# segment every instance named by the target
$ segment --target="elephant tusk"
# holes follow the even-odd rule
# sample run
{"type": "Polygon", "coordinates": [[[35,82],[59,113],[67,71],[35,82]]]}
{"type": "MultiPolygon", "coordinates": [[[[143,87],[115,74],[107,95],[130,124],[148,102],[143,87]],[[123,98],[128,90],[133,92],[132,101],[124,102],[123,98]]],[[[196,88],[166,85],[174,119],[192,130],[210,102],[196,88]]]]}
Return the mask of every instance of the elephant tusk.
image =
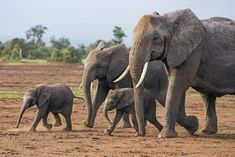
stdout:
{"type": "Polygon", "coordinates": [[[79,89],[81,89],[83,84],[83,82],[81,82],[79,86],[79,89]]]}
{"type": "Polygon", "coordinates": [[[148,62],[147,61],[144,65],[144,67],[140,78],[136,86],[134,87],[137,88],[141,85],[141,84],[143,81],[147,71],[148,66],[148,62]]]}
{"type": "Polygon", "coordinates": [[[90,90],[92,94],[93,86],[93,82],[91,82],[90,90]]]}
{"type": "Polygon", "coordinates": [[[121,80],[128,74],[129,70],[129,65],[128,65],[124,72],[115,80],[113,82],[115,83],[120,81],[121,80]]]}

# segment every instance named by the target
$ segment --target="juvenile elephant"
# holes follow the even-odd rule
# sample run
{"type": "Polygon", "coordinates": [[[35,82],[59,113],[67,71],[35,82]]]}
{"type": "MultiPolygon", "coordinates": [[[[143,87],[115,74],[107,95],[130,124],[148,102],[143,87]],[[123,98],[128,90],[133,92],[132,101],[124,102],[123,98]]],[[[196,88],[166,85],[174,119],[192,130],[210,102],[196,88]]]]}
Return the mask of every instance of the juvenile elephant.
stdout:
{"type": "Polygon", "coordinates": [[[52,112],[54,116],[56,121],[54,125],[54,126],[58,126],[61,125],[61,120],[58,114],[59,113],[60,113],[65,117],[67,126],[64,129],[64,131],[71,131],[72,129],[71,116],[74,98],[77,98],[84,99],[79,97],[75,97],[69,87],[63,84],[58,84],[50,85],[40,84],[42,85],[38,85],[33,89],[28,90],[25,94],[23,98],[23,101],[21,109],[16,127],[18,128],[23,115],[26,110],[36,104],[37,106],[37,111],[33,122],[31,126],[30,131],[36,131],[36,128],[41,119],[43,119],[43,126],[47,128],[48,129],[52,129],[52,124],[47,123],[47,119],[49,112],[52,112]]]}
{"type": "MultiPolygon", "coordinates": [[[[138,135],[138,126],[135,113],[134,104],[134,95],[133,88],[124,88],[115,90],[109,92],[109,96],[105,99],[104,114],[105,118],[110,122],[111,126],[107,129],[104,130],[105,134],[111,135],[111,134],[120,120],[124,113],[130,114],[135,129],[138,135]],[[115,109],[116,107],[116,111],[112,124],[108,116],[108,111],[115,109]]],[[[160,131],[162,130],[162,126],[158,121],[156,118],[156,104],[154,96],[147,90],[144,90],[143,101],[144,107],[143,105],[144,111],[144,118],[145,122],[147,120],[151,123],[160,131]]]]}
{"type": "Polygon", "coordinates": [[[145,85],[140,82],[145,75],[144,71],[148,67],[148,62],[154,60],[163,60],[169,74],[169,85],[167,91],[165,110],[165,123],[163,129],[159,135],[159,138],[176,137],[175,124],[176,120],[182,126],[186,128],[191,135],[198,129],[198,119],[194,116],[186,116],[185,109],[185,93],[190,86],[202,93],[205,104],[206,112],[206,125],[202,132],[209,133],[213,133],[217,132],[217,119],[215,107],[216,97],[222,96],[226,94],[235,94],[235,22],[230,19],[219,17],[210,18],[206,20],[199,20],[193,12],[189,9],[184,9],[160,15],[156,12],[152,14],[142,16],[134,30],[133,43],[129,58],[129,65],[134,87],[134,94],[136,114],[139,128],[139,134],[144,136],[145,132],[144,126],[143,99],[143,94],[145,85]]]}
{"type": "MultiPolygon", "coordinates": [[[[82,83],[85,101],[88,111],[87,118],[84,123],[88,127],[93,127],[97,112],[99,108],[105,99],[108,93],[112,89],[116,89],[132,87],[132,83],[131,78],[129,72],[120,82],[114,82],[114,80],[118,78],[126,68],[128,66],[128,62],[129,52],[126,47],[122,44],[115,45],[109,48],[105,48],[105,45],[101,42],[96,49],[92,50],[87,57],[85,61],[84,71],[83,74],[82,83]],[[90,91],[91,83],[98,78],[98,85],[96,90],[94,94],[93,101],[91,99],[91,89],[90,91]]],[[[146,89],[150,90],[157,100],[163,105],[165,104],[165,98],[168,84],[168,80],[164,66],[160,60],[151,62],[147,71],[147,76],[144,82],[146,89]]],[[[125,121],[130,120],[127,116],[125,121]]],[[[125,125],[128,126],[127,122],[125,125]]]]}

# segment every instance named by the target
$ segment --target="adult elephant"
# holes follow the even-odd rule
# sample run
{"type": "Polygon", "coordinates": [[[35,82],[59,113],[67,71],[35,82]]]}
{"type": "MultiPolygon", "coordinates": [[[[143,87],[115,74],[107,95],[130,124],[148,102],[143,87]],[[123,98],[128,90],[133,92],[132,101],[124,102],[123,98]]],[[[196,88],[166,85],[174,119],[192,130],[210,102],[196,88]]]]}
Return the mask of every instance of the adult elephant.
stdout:
{"type": "Polygon", "coordinates": [[[194,116],[186,116],[185,109],[185,93],[190,86],[202,93],[206,104],[207,111],[206,125],[203,131],[213,133],[217,131],[217,118],[215,108],[215,98],[227,94],[235,94],[235,22],[226,18],[216,17],[205,20],[199,20],[193,12],[188,9],[167,13],[161,16],[157,13],[143,16],[138,23],[134,30],[134,39],[129,58],[129,64],[131,76],[135,87],[134,92],[135,106],[140,136],[145,134],[143,110],[143,93],[144,85],[138,80],[143,80],[144,72],[147,67],[149,61],[156,60],[163,60],[169,74],[169,84],[167,92],[165,111],[165,121],[163,129],[159,135],[160,138],[176,137],[175,124],[176,120],[182,126],[186,128],[191,135],[198,129],[198,119],[194,116]]]}
{"type": "MultiPolygon", "coordinates": [[[[88,111],[87,117],[85,121],[84,120],[84,125],[88,127],[93,127],[97,112],[99,108],[105,99],[110,89],[128,88],[132,87],[132,81],[129,73],[120,81],[113,81],[121,75],[128,65],[129,57],[129,52],[126,47],[122,44],[115,45],[109,48],[105,48],[103,41],[95,49],[90,52],[85,61],[84,71],[83,73],[82,82],[85,101],[88,111]],[[98,84],[92,102],[91,95],[91,83],[96,79],[98,80],[98,84]]],[[[150,65],[147,71],[148,79],[145,80],[144,83],[147,89],[151,91],[151,92],[159,102],[163,105],[165,104],[165,98],[168,84],[168,80],[164,66],[161,61],[153,61],[150,65]]],[[[126,120],[130,118],[125,118],[126,120]]]]}

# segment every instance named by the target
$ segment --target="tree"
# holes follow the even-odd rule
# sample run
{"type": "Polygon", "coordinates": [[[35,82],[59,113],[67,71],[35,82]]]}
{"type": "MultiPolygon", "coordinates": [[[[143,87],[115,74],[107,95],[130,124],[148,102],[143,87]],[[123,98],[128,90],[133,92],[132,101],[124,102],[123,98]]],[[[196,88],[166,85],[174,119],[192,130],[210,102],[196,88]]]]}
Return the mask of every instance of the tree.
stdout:
{"type": "Polygon", "coordinates": [[[10,59],[13,59],[14,60],[22,58],[25,52],[26,46],[26,41],[24,39],[20,38],[14,38],[14,39],[7,41],[3,44],[2,45],[2,55],[10,59]]]}
{"type": "Polygon", "coordinates": [[[70,46],[71,44],[69,39],[64,37],[62,37],[58,39],[55,38],[55,36],[52,36],[50,39],[51,47],[53,48],[62,49],[70,46]]]}
{"type": "Polygon", "coordinates": [[[116,44],[121,44],[123,42],[123,38],[127,36],[126,35],[122,29],[121,27],[117,26],[115,26],[112,32],[113,32],[113,35],[114,37],[111,41],[116,44]]]}
{"type": "Polygon", "coordinates": [[[29,39],[31,43],[34,44],[40,45],[42,46],[46,44],[42,41],[42,39],[43,35],[47,32],[45,31],[49,29],[45,26],[41,25],[37,25],[33,27],[32,27],[24,33],[26,33],[26,38],[28,41],[29,39]]]}

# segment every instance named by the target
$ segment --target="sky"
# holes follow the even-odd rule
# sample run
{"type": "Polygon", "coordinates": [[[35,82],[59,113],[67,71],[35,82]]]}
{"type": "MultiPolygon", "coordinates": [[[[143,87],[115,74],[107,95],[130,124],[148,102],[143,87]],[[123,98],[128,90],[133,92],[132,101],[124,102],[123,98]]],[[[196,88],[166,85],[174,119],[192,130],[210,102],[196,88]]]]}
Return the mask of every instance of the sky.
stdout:
{"type": "Polygon", "coordinates": [[[235,0],[0,0],[0,41],[5,41],[17,37],[25,38],[25,31],[36,25],[43,25],[48,27],[49,29],[43,39],[48,41],[51,36],[55,36],[56,38],[63,37],[69,38],[74,46],[82,43],[87,44],[96,41],[97,39],[110,40],[113,36],[112,31],[115,25],[122,27],[127,36],[124,40],[125,44],[130,45],[132,38],[132,31],[141,16],[157,11],[161,14],[180,9],[190,8],[200,19],[204,19],[215,16],[220,16],[230,18],[235,20],[235,0]]]}

